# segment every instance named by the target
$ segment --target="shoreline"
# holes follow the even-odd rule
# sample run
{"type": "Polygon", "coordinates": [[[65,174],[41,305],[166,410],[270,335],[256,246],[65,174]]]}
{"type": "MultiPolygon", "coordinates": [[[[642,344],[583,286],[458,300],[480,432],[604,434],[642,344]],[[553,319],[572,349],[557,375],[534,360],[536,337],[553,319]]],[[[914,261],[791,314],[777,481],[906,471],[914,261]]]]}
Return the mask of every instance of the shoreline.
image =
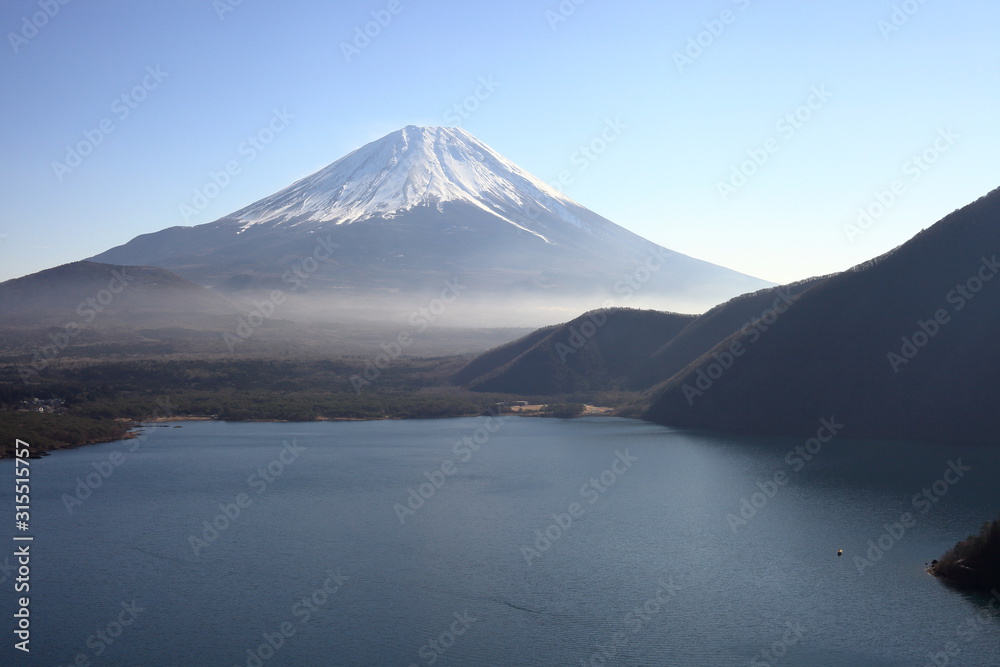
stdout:
{"type": "Polygon", "coordinates": [[[983,582],[971,580],[960,580],[938,573],[936,563],[925,567],[926,572],[948,586],[966,591],[979,593],[996,596],[1000,599],[1000,595],[996,592],[1000,588],[1000,584],[989,582],[983,582]]]}
{"type": "MultiPolygon", "coordinates": [[[[305,423],[328,422],[351,422],[397,420],[420,419],[452,419],[474,417],[487,415],[481,412],[467,413],[444,417],[392,417],[388,416],[376,417],[320,417],[307,421],[270,418],[262,418],[231,420],[221,419],[216,416],[170,416],[158,417],[146,420],[134,421],[137,425],[157,423],[188,421],[213,421],[243,423],[305,423]]],[[[576,417],[590,417],[615,416],[613,407],[587,405],[585,411],[576,417]]],[[[551,414],[530,410],[511,410],[510,412],[498,413],[503,416],[530,417],[549,417],[551,414]]]]}
{"type": "MultiPolygon", "coordinates": [[[[165,422],[194,421],[210,421],[240,423],[299,423],[367,421],[374,421],[415,419],[411,417],[401,417],[397,418],[385,416],[379,417],[321,417],[306,421],[271,418],[262,418],[231,420],[221,419],[215,416],[173,416],[171,417],[161,417],[141,421],[140,424],[147,424],[165,422]]],[[[447,418],[460,418],[480,415],[476,414],[465,414],[447,418]]]]}
{"type": "MultiPolygon", "coordinates": [[[[91,439],[84,442],[70,443],[63,443],[43,449],[35,449],[30,458],[41,458],[55,451],[81,448],[87,446],[135,439],[141,436],[142,429],[164,427],[168,424],[178,422],[205,422],[209,421],[243,423],[298,423],[382,421],[416,419],[453,419],[488,416],[480,412],[440,417],[391,417],[387,416],[377,417],[322,417],[305,421],[270,418],[231,420],[220,419],[216,416],[197,415],[181,416],[165,416],[142,420],[118,419],[114,421],[127,423],[128,427],[124,434],[112,437],[91,439]]],[[[547,413],[512,411],[500,415],[525,418],[553,417],[547,413]]],[[[612,412],[613,408],[597,408],[608,412],[587,411],[577,417],[615,416],[612,412]]],[[[0,459],[16,457],[0,454],[0,459]]]]}

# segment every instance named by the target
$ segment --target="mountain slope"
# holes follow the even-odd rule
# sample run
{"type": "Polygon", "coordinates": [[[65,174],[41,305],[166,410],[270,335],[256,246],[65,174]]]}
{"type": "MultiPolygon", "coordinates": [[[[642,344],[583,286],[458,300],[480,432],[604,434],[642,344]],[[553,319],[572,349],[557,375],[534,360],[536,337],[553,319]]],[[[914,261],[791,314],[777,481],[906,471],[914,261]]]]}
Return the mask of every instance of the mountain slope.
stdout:
{"type": "Polygon", "coordinates": [[[950,441],[994,439],[1000,424],[1000,294],[997,259],[1000,248],[1000,194],[998,190],[953,213],[890,253],[819,283],[803,293],[753,345],[747,346],[739,357],[728,361],[725,350],[741,336],[738,332],[704,356],[655,390],[646,418],[664,424],[768,433],[814,434],[819,419],[834,416],[852,437],[869,436],[950,441]]]}
{"type": "Polygon", "coordinates": [[[227,299],[168,271],[156,267],[111,265],[85,261],[78,261],[0,283],[0,312],[4,313],[3,327],[7,328],[46,325],[64,325],[71,321],[86,324],[99,320],[106,322],[111,320],[136,322],[163,319],[175,323],[177,317],[183,314],[192,316],[234,314],[240,311],[227,299]]]}
{"type": "Polygon", "coordinates": [[[754,341],[762,335],[775,308],[783,311],[803,292],[826,278],[814,278],[789,285],[766,289],[736,297],[698,316],[624,309],[609,309],[611,327],[604,335],[582,338],[574,333],[603,315],[588,313],[566,324],[543,327],[522,338],[479,355],[452,377],[454,382],[482,390],[493,390],[524,394],[537,393],[542,386],[561,394],[584,385],[603,388],[614,386],[631,390],[645,390],[680,371],[736,332],[754,341]],[[616,345],[618,354],[628,355],[626,364],[607,364],[604,359],[614,354],[616,345]],[[553,363],[552,356],[559,357],[560,363],[553,363]],[[584,374],[573,368],[586,368],[584,374]],[[580,345],[574,348],[570,340],[580,345]]]}
{"type": "Polygon", "coordinates": [[[242,230],[254,225],[335,223],[347,224],[376,217],[389,218],[417,207],[448,202],[464,202],[498,216],[511,225],[547,241],[545,229],[531,223],[547,212],[589,233],[599,233],[605,230],[588,228],[578,214],[586,212],[578,205],[491,149],[461,128],[423,128],[409,126],[360,148],[312,175],[229,216],[240,221],[242,230]]]}
{"type": "Polygon", "coordinates": [[[630,388],[630,378],[652,353],[694,320],[696,316],[621,308],[609,308],[590,312],[564,324],[543,328],[513,342],[480,355],[460,370],[452,379],[477,391],[489,391],[530,395],[548,395],[618,388],[630,388]]]}
{"type": "Polygon", "coordinates": [[[295,269],[311,261],[309,288],[325,295],[393,296],[434,293],[449,278],[460,278],[479,299],[536,296],[550,303],[572,296],[624,294],[627,280],[641,276],[641,296],[699,311],[730,297],[769,285],[763,281],[668,250],[637,236],[567,198],[459,128],[422,128],[409,126],[366,145],[284,189],[216,221],[193,227],[173,227],[137,238],[92,258],[104,262],[153,265],[170,269],[198,283],[225,291],[288,288],[295,269]]]}
{"type": "Polygon", "coordinates": [[[768,320],[786,307],[791,305],[802,292],[823,281],[826,277],[818,277],[738,296],[713,308],[696,319],[652,354],[648,361],[637,368],[632,380],[634,386],[646,389],[672,376],[703,355],[736,332],[740,332],[740,339],[748,343],[755,342],[768,328],[768,320]]]}
{"type": "Polygon", "coordinates": [[[176,350],[176,345],[163,343],[167,339],[198,339],[202,348],[221,351],[226,349],[221,340],[222,331],[233,328],[242,310],[225,298],[168,271],[156,267],[120,266],[81,261],[68,264],[0,283],[0,353],[7,355],[26,355],[32,369],[42,370],[52,358],[66,354],[74,356],[103,355],[118,356],[144,349],[158,354],[176,350]]]}

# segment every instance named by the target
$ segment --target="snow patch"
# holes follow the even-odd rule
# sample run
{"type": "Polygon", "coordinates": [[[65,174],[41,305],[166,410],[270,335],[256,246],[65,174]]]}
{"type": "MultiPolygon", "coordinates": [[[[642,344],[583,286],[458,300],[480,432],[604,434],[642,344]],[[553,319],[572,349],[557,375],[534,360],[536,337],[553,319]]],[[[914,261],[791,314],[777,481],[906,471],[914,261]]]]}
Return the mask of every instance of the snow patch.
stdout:
{"type": "Polygon", "coordinates": [[[280,191],[228,216],[237,220],[241,232],[255,225],[279,225],[295,219],[294,224],[348,224],[375,217],[390,217],[418,206],[440,206],[448,201],[469,203],[546,242],[552,243],[532,222],[546,212],[589,232],[588,226],[572,211],[580,206],[508,160],[461,128],[408,126],[356,150],[326,167],[280,191]]]}

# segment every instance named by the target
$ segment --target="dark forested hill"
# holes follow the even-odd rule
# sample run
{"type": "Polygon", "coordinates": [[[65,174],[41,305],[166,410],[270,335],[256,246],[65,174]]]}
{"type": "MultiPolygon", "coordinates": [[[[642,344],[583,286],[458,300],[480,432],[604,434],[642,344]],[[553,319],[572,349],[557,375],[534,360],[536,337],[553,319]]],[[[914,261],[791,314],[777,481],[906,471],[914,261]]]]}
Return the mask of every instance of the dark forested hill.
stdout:
{"type": "Polygon", "coordinates": [[[648,388],[677,373],[735,332],[739,332],[748,342],[755,340],[767,330],[769,321],[785,310],[805,290],[820,282],[825,278],[814,278],[788,285],[768,288],[736,297],[710,310],[693,321],[652,355],[647,362],[636,367],[632,382],[635,387],[648,388]]]}
{"type": "Polygon", "coordinates": [[[468,364],[453,377],[454,381],[480,391],[502,392],[529,395],[547,395],[617,388],[634,388],[632,378],[638,366],[647,363],[650,355],[694,320],[697,316],[622,308],[611,308],[592,311],[564,324],[543,328],[518,340],[485,353],[468,364]]]}
{"type": "Polygon", "coordinates": [[[770,433],[809,434],[821,417],[835,416],[850,435],[941,440],[993,440],[1000,429],[1000,280],[1000,191],[995,191],[950,215],[890,253],[810,287],[749,346],[738,331],[653,391],[646,418],[664,424],[770,433]]]}
{"type": "Polygon", "coordinates": [[[542,328],[522,338],[484,353],[463,367],[452,379],[459,384],[483,391],[498,391],[522,394],[553,394],[602,389],[646,390],[681,370],[733,333],[741,330],[754,339],[767,329],[771,316],[784,311],[802,292],[823,279],[817,278],[791,285],[764,289],[732,299],[699,316],[619,308],[594,311],[565,324],[542,328]]]}

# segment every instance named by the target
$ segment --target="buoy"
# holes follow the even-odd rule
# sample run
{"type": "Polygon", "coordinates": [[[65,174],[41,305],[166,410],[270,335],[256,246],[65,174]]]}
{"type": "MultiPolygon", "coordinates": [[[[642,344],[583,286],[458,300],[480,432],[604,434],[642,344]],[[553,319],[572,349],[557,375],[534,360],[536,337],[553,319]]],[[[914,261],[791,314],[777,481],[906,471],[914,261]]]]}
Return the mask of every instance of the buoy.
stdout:
{"type": "Polygon", "coordinates": [[[838,549],[837,556],[838,554],[838,557],[842,556],[843,551],[842,549],[838,549]]]}

